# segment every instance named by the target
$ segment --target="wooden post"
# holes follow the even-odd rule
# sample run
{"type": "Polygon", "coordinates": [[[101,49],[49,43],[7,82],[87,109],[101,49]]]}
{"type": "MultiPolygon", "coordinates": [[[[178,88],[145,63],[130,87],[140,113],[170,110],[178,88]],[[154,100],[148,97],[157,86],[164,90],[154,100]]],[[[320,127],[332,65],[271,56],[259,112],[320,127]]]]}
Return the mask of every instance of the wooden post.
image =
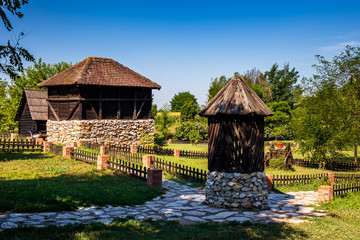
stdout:
{"type": "Polygon", "coordinates": [[[331,186],[335,185],[335,177],[334,173],[327,173],[328,178],[330,182],[330,184],[331,186]]]}
{"type": "Polygon", "coordinates": [[[42,138],[37,138],[36,137],[35,142],[37,145],[42,145],[44,141],[42,138]]]}
{"type": "Polygon", "coordinates": [[[108,166],[108,162],[110,158],[108,155],[98,155],[97,162],[97,170],[103,170],[107,168],[108,166]]]}
{"type": "Polygon", "coordinates": [[[135,154],[137,153],[138,148],[139,147],[135,145],[131,145],[130,148],[130,153],[135,154]]]}
{"type": "Polygon", "coordinates": [[[50,147],[52,143],[53,142],[48,141],[44,141],[46,142],[43,142],[43,152],[47,152],[50,151],[50,147]]]}
{"type": "Polygon", "coordinates": [[[334,198],[333,190],[333,186],[322,186],[318,187],[318,201],[321,202],[328,202],[334,198]]]}
{"type": "Polygon", "coordinates": [[[154,187],[159,188],[163,187],[162,186],[162,170],[160,169],[149,169],[147,172],[147,184],[154,187]]]}
{"type": "Polygon", "coordinates": [[[149,168],[153,165],[155,157],[156,156],[150,155],[144,155],[143,158],[143,166],[147,168],[149,168]]]}
{"type": "Polygon", "coordinates": [[[180,157],[180,150],[178,149],[174,149],[174,157],[178,157],[176,158],[180,157]]]}
{"type": "Polygon", "coordinates": [[[273,175],[266,175],[266,180],[268,192],[271,192],[273,189],[273,175]]]}
{"type": "Polygon", "coordinates": [[[70,150],[72,150],[75,148],[71,146],[64,146],[63,149],[63,155],[66,159],[70,159],[71,158],[70,154],[70,150]]]}
{"type": "Polygon", "coordinates": [[[12,141],[16,140],[14,139],[20,134],[16,133],[11,133],[11,137],[10,140],[12,141]]]}

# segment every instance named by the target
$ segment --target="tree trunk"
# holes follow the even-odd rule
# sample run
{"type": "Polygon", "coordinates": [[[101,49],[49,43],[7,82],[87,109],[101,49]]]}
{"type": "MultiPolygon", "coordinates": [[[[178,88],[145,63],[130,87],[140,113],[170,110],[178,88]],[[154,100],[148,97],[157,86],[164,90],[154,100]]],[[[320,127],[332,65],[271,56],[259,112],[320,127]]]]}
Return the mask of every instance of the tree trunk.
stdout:
{"type": "Polygon", "coordinates": [[[358,147],[355,143],[354,148],[354,160],[355,164],[359,163],[357,161],[357,147],[358,147]]]}

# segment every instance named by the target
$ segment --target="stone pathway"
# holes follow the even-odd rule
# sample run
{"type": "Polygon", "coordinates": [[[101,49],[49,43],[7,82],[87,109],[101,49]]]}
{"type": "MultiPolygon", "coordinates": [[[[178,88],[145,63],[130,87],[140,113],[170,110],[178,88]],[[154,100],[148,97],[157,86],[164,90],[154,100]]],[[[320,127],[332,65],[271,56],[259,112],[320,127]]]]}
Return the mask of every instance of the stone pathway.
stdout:
{"type": "Polygon", "coordinates": [[[202,204],[205,199],[205,191],[193,188],[170,181],[163,180],[163,186],[167,191],[165,195],[156,198],[142,205],[133,206],[117,207],[108,206],[104,207],[96,207],[98,206],[80,208],[76,211],[62,212],[26,213],[7,213],[0,216],[0,230],[22,226],[27,226],[44,227],[50,225],[55,225],[62,226],[75,223],[88,223],[95,222],[110,223],[117,218],[133,217],[138,220],[154,219],[155,220],[174,220],[178,221],[182,224],[189,224],[197,222],[222,222],[235,221],[242,222],[247,221],[263,223],[274,222],[279,222],[298,223],[303,222],[305,217],[317,217],[324,216],[326,213],[313,212],[313,208],[307,205],[317,204],[317,192],[292,192],[285,194],[279,194],[273,193],[269,194],[269,210],[249,211],[238,211],[226,209],[213,208],[202,204]]]}

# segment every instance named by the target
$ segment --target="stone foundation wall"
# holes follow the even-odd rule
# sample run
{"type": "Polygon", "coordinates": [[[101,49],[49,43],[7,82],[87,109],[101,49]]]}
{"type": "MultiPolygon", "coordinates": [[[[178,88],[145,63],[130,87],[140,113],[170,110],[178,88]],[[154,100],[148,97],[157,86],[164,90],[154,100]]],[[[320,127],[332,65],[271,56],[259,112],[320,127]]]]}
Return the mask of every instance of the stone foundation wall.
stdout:
{"type": "Polygon", "coordinates": [[[154,120],[150,119],[148,120],[80,120],[58,121],[47,121],[47,131],[48,141],[55,143],[61,143],[66,145],[70,145],[75,142],[83,139],[102,144],[108,143],[111,145],[138,145],[140,141],[143,137],[145,133],[151,141],[154,137],[154,120]]]}
{"type": "Polygon", "coordinates": [[[255,172],[250,174],[234,173],[226,173],[213,171],[207,173],[208,179],[206,183],[206,203],[212,206],[216,207],[239,208],[244,208],[249,209],[253,208],[258,209],[268,209],[268,193],[266,181],[266,176],[264,172],[255,172]]]}

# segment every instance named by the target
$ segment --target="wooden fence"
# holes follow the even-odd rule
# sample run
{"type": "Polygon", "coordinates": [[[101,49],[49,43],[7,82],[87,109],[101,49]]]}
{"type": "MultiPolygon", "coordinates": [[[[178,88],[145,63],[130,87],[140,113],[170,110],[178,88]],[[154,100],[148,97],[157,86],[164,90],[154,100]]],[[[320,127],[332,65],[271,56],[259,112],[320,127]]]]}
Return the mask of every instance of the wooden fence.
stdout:
{"type": "Polygon", "coordinates": [[[360,182],[360,174],[348,174],[336,173],[334,174],[335,182],[341,182],[345,181],[352,182],[360,182]]]}
{"type": "Polygon", "coordinates": [[[295,184],[302,185],[310,184],[313,180],[326,180],[327,178],[327,174],[325,173],[321,174],[317,174],[301,175],[273,175],[273,184],[274,186],[295,185],[295,184]]]}
{"type": "MultiPolygon", "coordinates": [[[[356,164],[353,162],[345,162],[334,160],[330,161],[325,164],[325,169],[335,171],[360,171],[360,164],[356,164]]],[[[299,159],[294,159],[294,160],[293,164],[297,166],[315,168],[319,168],[319,163],[311,160],[299,159]]]]}
{"type": "Polygon", "coordinates": [[[344,196],[350,192],[355,192],[360,191],[360,183],[351,183],[349,184],[337,184],[333,186],[334,196],[344,196]]]}
{"type": "Polygon", "coordinates": [[[138,148],[138,152],[139,152],[147,154],[162,155],[169,156],[173,156],[174,154],[174,150],[172,149],[163,148],[154,146],[155,147],[149,147],[139,146],[138,148]]]}
{"type": "Polygon", "coordinates": [[[38,151],[42,151],[43,147],[43,146],[41,143],[37,144],[34,140],[30,140],[16,139],[14,141],[10,141],[10,139],[0,139],[0,151],[13,152],[14,152],[32,151],[33,152],[38,151]]]}
{"type": "Polygon", "coordinates": [[[58,155],[62,155],[63,153],[63,146],[60,145],[50,144],[49,151],[54,154],[58,155]]]}
{"type": "Polygon", "coordinates": [[[195,151],[191,151],[181,150],[180,153],[180,157],[195,158],[206,158],[208,157],[208,153],[206,152],[195,151]]]}
{"type": "Polygon", "coordinates": [[[70,154],[71,158],[77,160],[85,162],[91,164],[97,164],[97,158],[98,154],[93,152],[83,151],[85,150],[72,149],[71,151],[70,149],[70,154]]]}
{"type": "Polygon", "coordinates": [[[206,182],[207,176],[206,171],[179,164],[159,159],[160,158],[155,158],[153,165],[154,169],[162,169],[163,171],[176,176],[187,178],[189,178],[196,181],[202,182],[206,182]]]}
{"type": "Polygon", "coordinates": [[[110,155],[108,156],[119,158],[119,159],[134,163],[141,164],[142,164],[142,155],[140,154],[133,154],[129,152],[124,152],[112,150],[110,147],[110,149],[106,148],[105,151],[105,155],[110,155]]]}
{"type": "Polygon", "coordinates": [[[108,167],[113,170],[118,170],[129,174],[140,178],[144,180],[146,180],[147,176],[147,168],[137,164],[128,162],[128,161],[113,157],[110,157],[110,159],[108,162],[109,166],[108,167]]]}

